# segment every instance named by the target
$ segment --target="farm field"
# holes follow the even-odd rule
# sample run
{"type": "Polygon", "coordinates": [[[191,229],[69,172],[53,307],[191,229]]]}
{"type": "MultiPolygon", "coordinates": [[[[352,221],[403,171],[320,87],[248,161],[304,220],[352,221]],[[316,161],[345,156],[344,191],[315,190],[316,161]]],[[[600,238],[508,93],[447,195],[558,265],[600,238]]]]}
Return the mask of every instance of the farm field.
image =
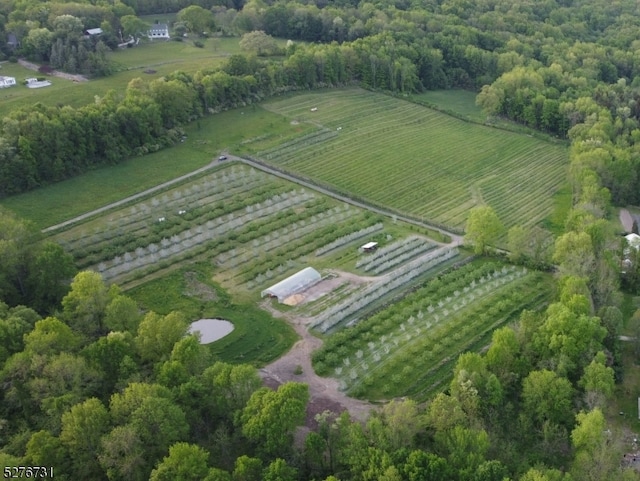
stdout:
{"type": "Polygon", "coordinates": [[[486,115],[482,113],[482,109],[475,104],[476,93],[465,90],[434,90],[412,95],[411,98],[419,102],[423,101],[433,105],[440,109],[447,110],[466,117],[475,122],[483,123],[486,119],[486,115]]]}
{"type": "MultiPolygon", "coordinates": [[[[278,320],[255,308],[261,291],[307,266],[317,267],[325,275],[328,287],[297,312],[326,332],[371,309],[381,300],[397,294],[410,285],[438,271],[439,267],[460,258],[458,250],[427,239],[418,228],[405,226],[369,212],[332,199],[238,163],[228,162],[185,182],[56,232],[50,237],[73,255],[78,268],[96,270],[108,282],[118,283],[146,308],[163,313],[175,309],[184,310],[193,320],[205,316],[218,316],[232,320],[244,311],[240,327],[214,347],[223,359],[263,363],[289,348],[291,339],[278,320]],[[369,255],[356,254],[359,245],[373,239],[381,244],[380,252],[369,255]],[[243,323],[255,318],[274,328],[255,335],[243,323]],[[190,282],[213,294],[216,302],[186,293],[190,282]],[[327,300],[334,308],[310,312],[327,300]],[[331,284],[336,277],[341,284],[331,284]],[[265,353],[265,342],[271,347],[265,353]]],[[[265,304],[273,311],[292,312],[290,308],[270,301],[265,304]]]]}
{"type": "Polygon", "coordinates": [[[550,216],[554,208],[553,196],[566,178],[567,148],[523,135],[466,122],[424,107],[395,98],[358,89],[347,89],[328,92],[313,92],[265,102],[264,107],[301,123],[309,122],[318,128],[304,136],[258,152],[256,156],[278,166],[333,186],[342,191],[409,214],[458,229],[464,226],[469,208],[485,203],[493,207],[506,226],[538,224],[550,216]]]}
{"type": "Polygon", "coordinates": [[[548,301],[551,295],[549,276],[510,265],[474,261],[435,280],[431,280],[399,301],[362,320],[355,325],[338,331],[326,339],[322,348],[313,354],[314,369],[321,375],[337,378],[348,395],[371,400],[407,396],[422,402],[445,387],[459,354],[468,350],[480,349],[489,342],[492,331],[510,321],[515,320],[522,308],[536,308],[548,301]]]}

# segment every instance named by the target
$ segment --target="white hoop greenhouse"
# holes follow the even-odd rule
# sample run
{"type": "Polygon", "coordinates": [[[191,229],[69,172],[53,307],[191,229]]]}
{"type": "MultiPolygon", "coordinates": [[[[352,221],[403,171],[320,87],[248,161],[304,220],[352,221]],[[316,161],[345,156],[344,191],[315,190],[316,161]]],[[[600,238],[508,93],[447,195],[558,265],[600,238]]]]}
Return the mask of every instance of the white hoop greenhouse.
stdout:
{"type": "Polygon", "coordinates": [[[321,276],[320,273],[311,267],[308,267],[262,291],[261,293],[261,297],[277,297],[279,302],[283,303],[285,299],[297,293],[302,291],[321,280],[321,276]]]}

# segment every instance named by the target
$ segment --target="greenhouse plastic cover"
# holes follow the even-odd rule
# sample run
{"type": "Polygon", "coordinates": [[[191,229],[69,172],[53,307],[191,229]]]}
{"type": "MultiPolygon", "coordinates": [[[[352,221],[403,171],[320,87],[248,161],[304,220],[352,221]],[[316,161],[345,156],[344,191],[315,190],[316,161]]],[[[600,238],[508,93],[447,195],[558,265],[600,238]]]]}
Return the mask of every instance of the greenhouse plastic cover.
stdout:
{"type": "Polygon", "coordinates": [[[293,275],[262,291],[261,296],[264,297],[268,295],[277,297],[279,302],[281,303],[290,296],[299,292],[321,280],[321,274],[312,267],[308,267],[293,275]]]}

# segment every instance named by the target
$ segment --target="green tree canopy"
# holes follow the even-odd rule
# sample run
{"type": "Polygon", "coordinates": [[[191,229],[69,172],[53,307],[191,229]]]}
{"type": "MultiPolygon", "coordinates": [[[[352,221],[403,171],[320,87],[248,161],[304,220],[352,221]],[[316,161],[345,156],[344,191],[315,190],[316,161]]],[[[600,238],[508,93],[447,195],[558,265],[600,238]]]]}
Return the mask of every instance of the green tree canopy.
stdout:
{"type": "Polygon", "coordinates": [[[489,206],[480,206],[472,209],[469,213],[465,229],[465,241],[473,246],[474,251],[477,255],[484,253],[490,243],[495,242],[502,233],[504,228],[500,220],[494,210],[489,206]]]}
{"type": "Polygon", "coordinates": [[[258,445],[259,451],[266,456],[277,456],[286,455],[291,451],[293,429],[304,422],[306,408],[309,398],[308,385],[299,383],[289,382],[280,386],[276,392],[266,388],[261,388],[252,394],[240,417],[242,425],[242,431],[244,435],[258,445]]]}

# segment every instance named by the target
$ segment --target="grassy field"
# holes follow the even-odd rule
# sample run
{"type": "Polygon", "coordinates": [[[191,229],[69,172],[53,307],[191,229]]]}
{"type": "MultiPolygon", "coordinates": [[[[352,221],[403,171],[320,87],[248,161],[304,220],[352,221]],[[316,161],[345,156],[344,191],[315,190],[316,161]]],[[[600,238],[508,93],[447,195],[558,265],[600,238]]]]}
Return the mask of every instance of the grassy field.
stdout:
{"type": "MultiPolygon", "coordinates": [[[[109,90],[124,92],[128,84],[132,79],[140,77],[146,80],[158,78],[178,70],[193,73],[200,70],[219,66],[229,55],[240,52],[239,38],[211,38],[202,40],[204,48],[196,48],[188,38],[184,42],[168,41],[144,42],[133,48],[117,50],[108,55],[116,70],[114,74],[104,78],[93,79],[87,82],[75,82],[55,77],[49,77],[53,86],[39,89],[29,89],[22,85],[0,90],[0,117],[6,116],[13,110],[40,102],[46,105],[69,105],[77,107],[93,102],[96,95],[102,96],[109,90]]],[[[0,75],[13,76],[19,82],[28,77],[43,75],[16,64],[5,62],[0,67],[0,75]]]]}
{"type": "Polygon", "coordinates": [[[466,122],[415,104],[387,96],[357,89],[347,89],[328,92],[314,92],[266,102],[264,107],[300,123],[310,123],[317,127],[312,133],[281,145],[260,151],[258,156],[281,167],[330,184],[341,190],[425,219],[460,228],[464,226],[469,208],[485,204],[492,205],[506,226],[541,224],[554,210],[554,195],[566,178],[567,148],[523,135],[466,122]]]}
{"type": "Polygon", "coordinates": [[[464,116],[476,122],[481,123],[485,121],[486,117],[481,108],[475,104],[475,100],[477,93],[465,90],[434,90],[411,96],[412,99],[421,102],[425,102],[433,105],[440,109],[451,111],[464,116]]]}
{"type": "Polygon", "coordinates": [[[223,150],[228,149],[239,151],[253,142],[279,142],[290,137],[303,134],[312,128],[308,124],[291,125],[288,119],[258,107],[250,107],[240,110],[235,110],[204,118],[187,127],[188,139],[172,148],[144,156],[130,159],[118,165],[100,168],[71,179],[26,193],[1,200],[0,205],[35,223],[38,228],[47,227],[139,192],[192,171],[207,164],[223,150]]]}
{"type": "Polygon", "coordinates": [[[208,345],[217,359],[227,362],[246,363],[259,367],[277,358],[289,349],[297,339],[295,332],[286,322],[274,318],[266,312],[259,309],[253,304],[239,304],[233,303],[224,289],[211,281],[212,270],[209,263],[192,264],[161,278],[153,280],[126,293],[144,308],[165,315],[174,310],[181,310],[189,319],[196,320],[202,318],[219,318],[231,321],[234,326],[233,332],[220,340],[208,345]]]}

